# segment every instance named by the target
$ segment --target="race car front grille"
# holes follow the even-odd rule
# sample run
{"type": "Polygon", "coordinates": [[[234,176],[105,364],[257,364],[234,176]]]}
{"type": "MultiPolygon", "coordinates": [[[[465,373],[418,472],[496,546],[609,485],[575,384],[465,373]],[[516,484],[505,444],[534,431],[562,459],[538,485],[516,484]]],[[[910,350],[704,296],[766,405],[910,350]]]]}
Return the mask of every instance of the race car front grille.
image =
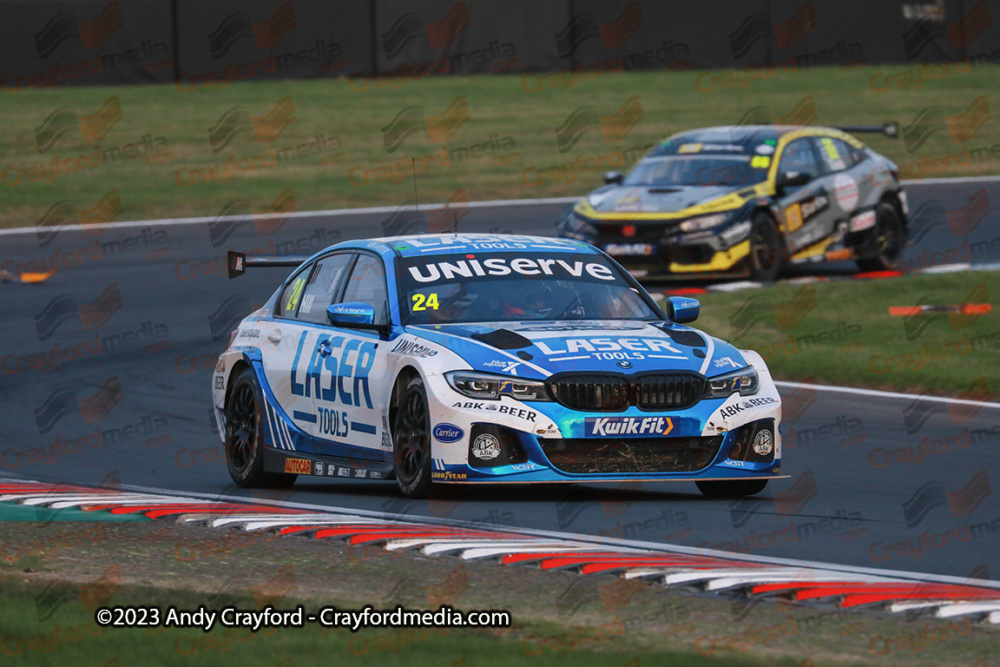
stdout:
{"type": "Polygon", "coordinates": [[[723,441],[723,436],[705,437],[654,438],[550,439],[538,439],[543,451],[553,467],[570,474],[640,473],[675,473],[696,472],[709,466],[715,458],[723,441]]]}
{"type": "Polygon", "coordinates": [[[624,377],[613,375],[581,375],[574,374],[549,381],[550,392],[561,404],[572,409],[594,411],[616,411],[625,409],[630,403],[631,388],[629,383],[624,377]]]}
{"type": "Polygon", "coordinates": [[[550,379],[548,383],[550,392],[557,401],[568,408],[583,411],[622,411],[632,404],[646,410],[684,409],[698,402],[705,392],[707,382],[703,376],[691,373],[652,373],[630,377],[612,374],[561,374],[550,379]]]}
{"type": "Polygon", "coordinates": [[[697,403],[705,393],[706,387],[706,379],[699,375],[682,373],[660,374],[639,376],[634,385],[636,394],[634,403],[643,409],[659,410],[666,409],[682,409],[697,403]]]}

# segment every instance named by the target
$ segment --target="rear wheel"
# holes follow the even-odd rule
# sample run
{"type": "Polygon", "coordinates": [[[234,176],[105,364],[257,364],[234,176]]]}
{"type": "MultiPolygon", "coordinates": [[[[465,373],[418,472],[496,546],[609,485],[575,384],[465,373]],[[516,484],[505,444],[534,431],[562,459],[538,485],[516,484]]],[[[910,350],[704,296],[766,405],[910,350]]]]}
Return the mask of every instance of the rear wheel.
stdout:
{"type": "Polygon", "coordinates": [[[394,464],[395,475],[401,491],[406,497],[422,497],[426,495],[431,485],[431,467],[430,418],[426,394],[421,377],[413,377],[407,384],[400,397],[393,424],[394,464]]]}
{"type": "Polygon", "coordinates": [[[879,271],[893,269],[900,258],[906,242],[906,231],[898,212],[895,207],[886,202],[881,202],[876,209],[876,219],[873,231],[874,235],[875,255],[856,260],[862,271],[879,271]]]}
{"type": "Polygon", "coordinates": [[[269,473],[263,471],[264,438],[263,429],[263,399],[254,374],[250,368],[244,368],[235,376],[226,407],[225,447],[228,470],[235,483],[242,487],[287,487],[294,483],[297,476],[293,474],[269,473]]]}
{"type": "Polygon", "coordinates": [[[739,498],[756,494],[764,490],[769,480],[765,480],[697,481],[697,486],[704,496],[711,498],[739,498]]]}
{"type": "Polygon", "coordinates": [[[750,240],[750,253],[749,257],[750,275],[752,280],[763,282],[773,282],[777,277],[783,265],[784,243],[774,218],[765,212],[758,212],[753,216],[750,240]]]}

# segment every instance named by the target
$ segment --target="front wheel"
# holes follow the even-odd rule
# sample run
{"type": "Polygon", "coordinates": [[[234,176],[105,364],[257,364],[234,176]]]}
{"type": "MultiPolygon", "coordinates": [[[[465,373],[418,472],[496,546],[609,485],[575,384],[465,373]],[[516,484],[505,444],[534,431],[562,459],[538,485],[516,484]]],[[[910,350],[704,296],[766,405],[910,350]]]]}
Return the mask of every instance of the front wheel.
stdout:
{"type": "Polygon", "coordinates": [[[288,487],[294,483],[297,476],[293,474],[269,473],[263,471],[264,437],[262,425],[263,399],[252,370],[247,367],[241,370],[234,379],[226,406],[225,445],[227,467],[233,480],[238,486],[250,488],[269,487],[288,487]]]}
{"type": "Polygon", "coordinates": [[[393,425],[394,465],[395,475],[401,491],[406,497],[422,497],[426,495],[431,485],[431,467],[430,418],[426,394],[421,377],[414,377],[409,381],[400,398],[393,425]]]}
{"type": "Polygon", "coordinates": [[[763,282],[773,282],[778,276],[783,264],[784,256],[784,242],[773,217],[763,212],[759,212],[753,216],[750,240],[750,254],[749,258],[750,276],[752,280],[763,282]]]}
{"type": "Polygon", "coordinates": [[[734,499],[757,494],[764,490],[769,480],[762,480],[700,481],[696,482],[698,488],[707,498],[725,498],[734,499]]]}

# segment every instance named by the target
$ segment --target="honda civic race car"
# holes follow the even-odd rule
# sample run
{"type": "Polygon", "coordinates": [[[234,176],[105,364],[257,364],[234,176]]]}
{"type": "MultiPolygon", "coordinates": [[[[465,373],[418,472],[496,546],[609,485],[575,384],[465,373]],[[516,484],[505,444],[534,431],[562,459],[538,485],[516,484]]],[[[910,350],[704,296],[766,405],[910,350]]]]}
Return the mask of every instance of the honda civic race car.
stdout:
{"type": "MultiPolygon", "coordinates": [[[[568,208],[559,225],[559,236],[594,243],[638,276],[702,278],[732,275],[772,282],[787,264],[853,260],[865,271],[889,269],[899,258],[907,240],[907,199],[898,178],[897,166],[846,132],[834,128],[760,125],[705,128],[673,135],[658,145],[624,177],[619,171],[605,174],[607,184],[568,208]]],[[[882,132],[894,138],[897,125],[844,127],[853,132],[882,132]]]]}
{"type": "Polygon", "coordinates": [[[330,478],[395,479],[406,496],[424,495],[432,483],[619,482],[626,480],[690,480],[709,496],[736,497],[758,492],[781,472],[780,398],[762,357],[685,326],[700,314],[697,300],[672,296],[665,312],[621,265],[590,245],[568,239],[470,234],[413,236],[339,243],[305,260],[254,259],[230,252],[230,276],[239,276],[250,266],[293,265],[297,267],[260,309],[242,320],[218,360],[213,379],[213,402],[231,476],[241,486],[288,486],[300,475],[330,478]]]}

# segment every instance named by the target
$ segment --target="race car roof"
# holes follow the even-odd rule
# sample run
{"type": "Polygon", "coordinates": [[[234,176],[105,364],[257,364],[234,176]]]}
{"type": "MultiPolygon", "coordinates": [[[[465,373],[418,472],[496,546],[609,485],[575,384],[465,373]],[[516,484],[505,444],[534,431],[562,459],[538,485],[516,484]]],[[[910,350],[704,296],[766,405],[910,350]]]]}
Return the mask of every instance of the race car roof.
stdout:
{"type": "MultiPolygon", "coordinates": [[[[739,125],[735,126],[720,126],[704,128],[682,132],[672,136],[660,143],[649,155],[654,156],[681,153],[749,154],[760,152],[755,149],[762,144],[775,145],[780,137],[792,132],[803,132],[847,138],[846,134],[837,129],[815,126],[787,125],[739,125]]],[[[850,141],[857,144],[857,140],[851,136],[850,141]]]]}
{"type": "Polygon", "coordinates": [[[432,234],[379,238],[372,241],[384,244],[394,249],[402,257],[425,256],[429,254],[450,254],[468,252],[471,245],[477,245],[476,252],[504,251],[512,248],[497,247],[493,248],[481,246],[490,244],[515,243],[523,246],[525,251],[597,254],[590,245],[568,239],[522,235],[496,234],[432,234]]]}

